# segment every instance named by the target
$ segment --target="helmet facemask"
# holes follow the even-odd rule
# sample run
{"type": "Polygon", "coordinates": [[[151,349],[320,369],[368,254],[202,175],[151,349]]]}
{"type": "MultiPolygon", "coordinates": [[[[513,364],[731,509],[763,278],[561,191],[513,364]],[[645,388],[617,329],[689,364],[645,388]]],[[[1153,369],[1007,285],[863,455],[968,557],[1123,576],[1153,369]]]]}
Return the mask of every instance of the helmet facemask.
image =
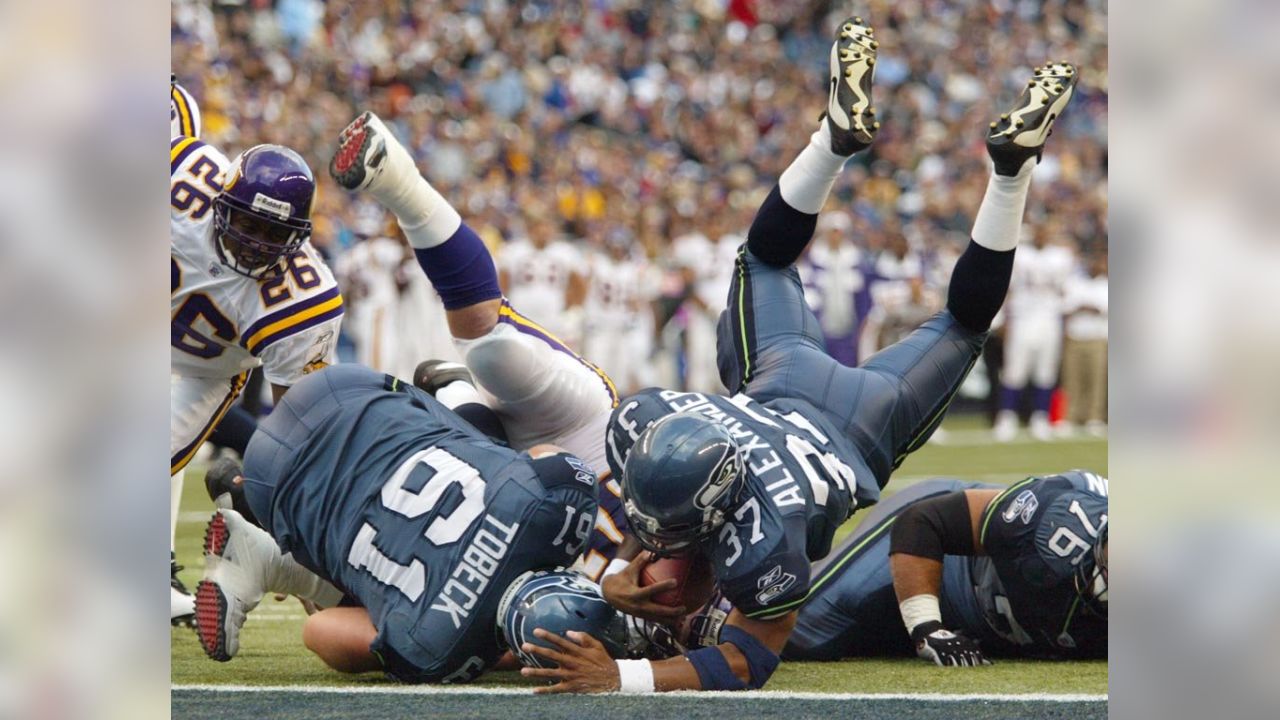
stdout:
{"type": "MultiPolygon", "coordinates": [[[[240,274],[255,279],[262,279],[276,276],[283,272],[285,259],[298,252],[310,237],[312,222],[288,217],[272,217],[260,208],[245,208],[240,200],[222,194],[214,200],[214,225],[218,251],[224,263],[240,274]]],[[[260,205],[264,207],[272,201],[259,194],[260,205]]]]}
{"type": "Polygon", "coordinates": [[[701,517],[684,522],[660,522],[657,518],[645,513],[626,492],[629,483],[623,482],[624,509],[631,530],[643,548],[660,557],[671,557],[686,554],[695,546],[713,536],[725,522],[727,510],[736,503],[745,469],[742,454],[735,441],[728,437],[724,453],[692,501],[693,508],[701,512],[701,517]]]}
{"type": "Polygon", "coordinates": [[[1091,567],[1085,567],[1084,563],[1076,570],[1073,580],[1076,592],[1082,602],[1095,614],[1105,618],[1108,614],[1108,577],[1107,526],[1103,525],[1092,549],[1091,556],[1091,567]]]}

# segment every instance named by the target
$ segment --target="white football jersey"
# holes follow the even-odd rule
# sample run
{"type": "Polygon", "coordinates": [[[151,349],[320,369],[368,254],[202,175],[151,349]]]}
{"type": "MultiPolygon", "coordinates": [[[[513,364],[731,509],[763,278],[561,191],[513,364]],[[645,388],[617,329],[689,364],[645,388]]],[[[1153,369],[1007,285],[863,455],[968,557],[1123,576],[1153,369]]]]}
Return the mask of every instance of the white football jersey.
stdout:
{"type": "Polygon", "coordinates": [[[333,276],[316,250],[308,243],[288,261],[287,273],[259,281],[239,274],[221,261],[214,236],[212,199],[220,190],[228,160],[220,151],[193,137],[176,137],[171,144],[171,370],[178,375],[205,378],[228,378],[262,365],[267,381],[287,387],[300,379],[305,372],[335,362],[336,341],[344,302],[333,276]]]}
{"type": "Polygon", "coordinates": [[[619,260],[612,257],[606,251],[593,251],[589,258],[589,287],[586,305],[588,312],[587,323],[594,326],[617,323],[631,323],[639,313],[647,311],[656,284],[651,276],[649,264],[641,259],[627,257],[619,260]]]}
{"type": "Polygon", "coordinates": [[[572,328],[563,326],[567,291],[571,274],[580,271],[583,261],[579,251],[570,243],[557,240],[540,249],[526,240],[518,239],[507,243],[502,249],[499,259],[500,266],[506,273],[509,287],[504,288],[511,305],[524,315],[535,319],[559,335],[569,335],[572,328]]]}
{"type": "Polygon", "coordinates": [[[1027,244],[1019,246],[1015,256],[1007,304],[1011,322],[1056,323],[1062,318],[1065,283],[1074,271],[1075,261],[1074,254],[1066,247],[1051,245],[1040,247],[1027,244]]]}

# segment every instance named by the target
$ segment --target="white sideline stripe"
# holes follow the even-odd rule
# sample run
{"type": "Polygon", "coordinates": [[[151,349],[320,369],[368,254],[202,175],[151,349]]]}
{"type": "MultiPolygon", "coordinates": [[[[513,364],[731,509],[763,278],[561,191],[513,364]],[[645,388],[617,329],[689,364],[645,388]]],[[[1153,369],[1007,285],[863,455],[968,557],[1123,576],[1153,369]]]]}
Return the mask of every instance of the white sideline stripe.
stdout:
{"type": "MultiPolygon", "coordinates": [[[[870,693],[831,693],[776,691],[681,691],[662,694],[677,697],[717,697],[743,699],[812,700],[848,701],[853,700],[901,700],[951,702],[989,701],[994,702],[1037,702],[1056,703],[1107,702],[1108,694],[1060,694],[1038,693],[1014,694],[870,693]]],[[[534,696],[532,688],[494,687],[401,686],[376,687],[298,686],[259,686],[204,684],[171,685],[173,691],[189,691],[235,693],[263,693],[395,695],[461,695],[534,696]]]]}

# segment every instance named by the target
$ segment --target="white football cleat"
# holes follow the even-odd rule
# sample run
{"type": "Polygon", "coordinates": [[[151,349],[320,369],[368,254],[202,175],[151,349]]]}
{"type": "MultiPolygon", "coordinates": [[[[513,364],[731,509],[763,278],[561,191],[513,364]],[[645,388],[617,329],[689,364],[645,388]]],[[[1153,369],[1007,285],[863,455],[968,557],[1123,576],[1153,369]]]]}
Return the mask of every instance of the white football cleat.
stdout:
{"type": "Polygon", "coordinates": [[[1010,442],[1016,437],[1018,429],[1018,422],[1016,414],[1012,411],[1007,410],[1003,410],[998,413],[993,429],[993,436],[995,441],[1000,442],[1010,442]]]}
{"type": "Polygon", "coordinates": [[[1044,411],[1037,411],[1032,413],[1029,423],[1029,430],[1032,437],[1041,442],[1046,442],[1052,439],[1053,435],[1053,430],[1047,415],[1044,411]]]}
{"type": "Polygon", "coordinates": [[[239,634],[248,612],[255,608],[267,590],[268,579],[272,566],[280,561],[281,551],[272,537],[265,531],[251,524],[233,509],[219,509],[212,517],[206,530],[204,546],[206,563],[204,577],[197,587],[195,601],[196,628],[202,646],[209,657],[219,661],[228,661],[238,652],[239,634]]]}
{"type": "Polygon", "coordinates": [[[194,599],[192,595],[182,592],[177,588],[171,586],[171,625],[192,625],[195,609],[194,599]]]}
{"type": "Polygon", "coordinates": [[[385,205],[394,206],[394,199],[406,186],[414,183],[420,176],[416,164],[408,152],[390,131],[380,118],[370,111],[364,111],[340,133],[338,147],[329,164],[330,175],[341,185],[350,190],[367,190],[385,205]]]}

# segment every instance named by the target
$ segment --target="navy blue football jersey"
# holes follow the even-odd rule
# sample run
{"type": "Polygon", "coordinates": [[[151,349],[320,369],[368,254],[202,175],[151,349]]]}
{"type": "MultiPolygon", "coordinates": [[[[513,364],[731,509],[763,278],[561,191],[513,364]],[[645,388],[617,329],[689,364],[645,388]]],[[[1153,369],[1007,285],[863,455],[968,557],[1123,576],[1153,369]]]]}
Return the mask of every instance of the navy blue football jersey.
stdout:
{"type": "Polygon", "coordinates": [[[972,594],[985,625],[995,637],[989,640],[1014,645],[1023,653],[1097,657],[1105,656],[1107,644],[1107,618],[1091,611],[1077,593],[1074,576],[1079,567],[1092,568],[1094,542],[1108,522],[1108,481],[1096,474],[1077,470],[1045,477],[1032,477],[1011,486],[990,503],[982,516],[981,541],[988,555],[971,558],[969,577],[959,584],[945,583],[944,596],[959,597],[972,594]]]}
{"type": "Polygon", "coordinates": [[[858,508],[876,503],[880,490],[866,464],[821,412],[805,401],[781,398],[761,404],[742,394],[731,398],[650,388],[624,399],[611,416],[606,455],[614,478],[621,478],[626,456],[642,431],[661,417],[678,412],[699,413],[726,426],[744,454],[745,484],[723,527],[700,548],[711,561],[722,593],[747,616],[763,620],[779,616],[799,607],[809,590],[809,563],[829,553],[834,531],[858,508]]]}
{"type": "Polygon", "coordinates": [[[251,502],[262,486],[274,488],[254,511],[285,552],[361,601],[379,633],[371,649],[381,657],[388,673],[405,682],[454,682],[472,680],[495,662],[501,652],[495,619],[501,595],[515,578],[529,570],[570,565],[584,548],[596,519],[596,478],[584,462],[564,454],[537,459],[493,443],[424,392],[379,374],[376,388],[368,370],[336,366],[310,376],[292,388],[252,441],[244,457],[251,502]]]}

